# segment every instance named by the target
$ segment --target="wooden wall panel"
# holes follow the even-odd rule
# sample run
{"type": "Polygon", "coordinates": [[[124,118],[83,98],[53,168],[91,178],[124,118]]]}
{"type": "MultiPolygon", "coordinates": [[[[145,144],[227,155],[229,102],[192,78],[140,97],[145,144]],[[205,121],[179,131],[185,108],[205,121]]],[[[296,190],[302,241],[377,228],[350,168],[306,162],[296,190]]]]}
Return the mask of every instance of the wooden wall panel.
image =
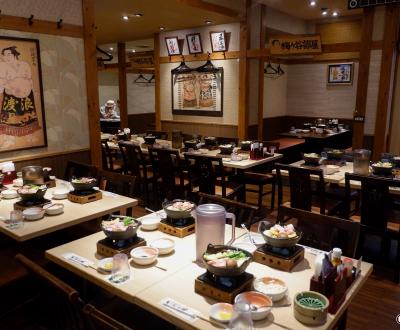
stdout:
{"type": "Polygon", "coordinates": [[[163,131],[171,132],[174,130],[180,130],[184,133],[199,134],[203,136],[233,137],[238,137],[238,130],[237,126],[233,125],[214,124],[206,123],[191,122],[187,122],[172,120],[164,120],[161,122],[163,131]]]}
{"type": "Polygon", "coordinates": [[[139,114],[129,114],[128,117],[128,126],[131,130],[131,132],[136,133],[145,133],[149,128],[154,129],[155,127],[155,113],[143,113],[139,114]]]}
{"type": "Polygon", "coordinates": [[[158,33],[154,34],[154,58],[155,80],[155,121],[156,129],[159,130],[161,129],[161,102],[160,97],[161,91],[160,93],[161,84],[160,86],[161,81],[160,72],[160,38],[158,33]]]}
{"type": "Polygon", "coordinates": [[[125,129],[128,125],[128,117],[127,94],[127,81],[126,74],[127,76],[126,59],[126,48],[125,43],[117,43],[118,51],[118,72],[119,86],[118,84],[119,89],[120,111],[120,127],[125,129]]]}
{"type": "Polygon", "coordinates": [[[315,32],[321,35],[321,39],[324,44],[342,43],[351,42],[359,42],[361,39],[361,33],[362,23],[361,19],[357,19],[359,20],[346,21],[330,23],[326,23],[316,24],[315,28],[315,32]]]}

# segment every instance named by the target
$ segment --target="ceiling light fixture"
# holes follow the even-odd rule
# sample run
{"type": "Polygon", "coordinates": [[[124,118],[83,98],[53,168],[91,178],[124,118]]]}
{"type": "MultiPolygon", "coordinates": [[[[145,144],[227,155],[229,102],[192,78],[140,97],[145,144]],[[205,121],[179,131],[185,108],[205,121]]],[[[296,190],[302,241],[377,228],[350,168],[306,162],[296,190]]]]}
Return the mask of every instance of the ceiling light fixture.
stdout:
{"type": "Polygon", "coordinates": [[[161,31],[165,30],[165,27],[161,26],[162,27],[159,27],[160,32],[161,31]]]}
{"type": "Polygon", "coordinates": [[[213,22],[210,20],[205,20],[205,24],[210,24],[213,22]]]}
{"type": "Polygon", "coordinates": [[[339,13],[337,11],[333,11],[332,16],[337,17],[339,13]]]}
{"type": "Polygon", "coordinates": [[[141,17],[144,15],[141,13],[135,13],[134,16],[137,17],[141,17]]]}
{"type": "Polygon", "coordinates": [[[129,16],[125,15],[124,16],[123,14],[122,19],[126,21],[129,20],[129,16]]]}
{"type": "Polygon", "coordinates": [[[309,2],[309,5],[313,7],[316,6],[316,1],[312,0],[309,2]]]}
{"type": "Polygon", "coordinates": [[[328,9],[326,8],[321,8],[321,14],[324,16],[328,15],[328,9]]]}
{"type": "Polygon", "coordinates": [[[131,52],[134,53],[136,52],[135,49],[132,49],[131,52]]]}
{"type": "Polygon", "coordinates": [[[111,52],[112,51],[115,49],[112,47],[109,48],[111,52]]]}

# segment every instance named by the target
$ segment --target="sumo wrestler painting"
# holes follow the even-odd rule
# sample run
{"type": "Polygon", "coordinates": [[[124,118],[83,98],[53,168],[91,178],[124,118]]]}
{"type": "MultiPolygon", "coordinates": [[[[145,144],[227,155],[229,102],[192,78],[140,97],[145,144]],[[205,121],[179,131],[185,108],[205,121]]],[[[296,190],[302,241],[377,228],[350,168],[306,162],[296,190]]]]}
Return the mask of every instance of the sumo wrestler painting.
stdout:
{"type": "Polygon", "coordinates": [[[45,125],[41,76],[40,57],[39,44],[38,40],[4,37],[0,37],[0,152],[10,151],[30,148],[46,146],[47,144],[45,125]]]}

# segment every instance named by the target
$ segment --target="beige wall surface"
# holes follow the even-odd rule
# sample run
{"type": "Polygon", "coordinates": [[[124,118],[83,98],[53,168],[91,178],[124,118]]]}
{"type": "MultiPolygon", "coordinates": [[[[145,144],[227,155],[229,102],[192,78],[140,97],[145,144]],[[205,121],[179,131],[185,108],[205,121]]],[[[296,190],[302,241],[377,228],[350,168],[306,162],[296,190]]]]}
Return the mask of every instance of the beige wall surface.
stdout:
{"type": "MultiPolygon", "coordinates": [[[[290,74],[290,66],[281,64],[281,67],[285,73],[285,74],[277,78],[271,78],[264,75],[264,93],[263,116],[264,118],[268,118],[281,116],[285,116],[287,113],[287,96],[288,91],[287,88],[288,78],[290,74]]],[[[270,63],[275,67],[278,65],[274,63],[270,63]]]]}
{"type": "Polygon", "coordinates": [[[304,20],[289,15],[269,7],[268,7],[266,11],[266,20],[267,28],[269,28],[291,34],[303,34],[312,33],[313,25],[309,24],[304,20]]]}
{"type": "Polygon", "coordinates": [[[28,150],[0,153],[0,160],[23,156],[36,155],[41,153],[70,151],[89,147],[88,125],[85,74],[83,39],[13,31],[7,30],[0,30],[0,34],[4,36],[10,36],[39,39],[42,73],[42,78],[44,98],[44,106],[48,144],[48,148],[37,148],[28,150]]]}
{"type": "MultiPolygon", "coordinates": [[[[129,114],[155,113],[155,84],[153,79],[151,83],[138,83],[133,81],[138,78],[139,74],[133,74],[129,73],[127,76],[127,88],[128,110],[128,114],[129,114]]],[[[145,74],[144,77],[149,80],[153,76],[149,74],[145,74]]]]}
{"type": "Polygon", "coordinates": [[[104,105],[108,100],[113,100],[115,101],[119,99],[119,89],[118,74],[117,70],[111,70],[107,71],[98,71],[99,91],[99,102],[100,106],[104,105]]]}

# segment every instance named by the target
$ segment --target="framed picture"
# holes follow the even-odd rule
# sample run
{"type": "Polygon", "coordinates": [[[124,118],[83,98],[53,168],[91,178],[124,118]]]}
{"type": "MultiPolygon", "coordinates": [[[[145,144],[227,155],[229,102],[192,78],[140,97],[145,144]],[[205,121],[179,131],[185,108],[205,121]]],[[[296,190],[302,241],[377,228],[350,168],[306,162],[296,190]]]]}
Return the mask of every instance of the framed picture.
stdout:
{"type": "Polygon", "coordinates": [[[167,46],[168,55],[171,56],[177,55],[181,55],[181,51],[179,45],[178,37],[165,37],[166,46],[167,46]]]}
{"type": "Polygon", "coordinates": [[[327,85],[351,85],[353,81],[353,63],[341,63],[339,64],[328,64],[327,79],[327,85]]]}
{"type": "Polygon", "coordinates": [[[0,37],[0,152],[17,150],[47,146],[47,142],[45,122],[45,114],[44,109],[39,40],[10,37],[0,37]]]}
{"type": "Polygon", "coordinates": [[[196,54],[203,53],[202,45],[201,41],[201,37],[200,33],[192,33],[194,34],[190,34],[186,35],[187,42],[188,48],[190,54],[196,54]]]}
{"type": "Polygon", "coordinates": [[[171,72],[172,108],[172,113],[178,115],[191,115],[202,116],[223,117],[223,68],[218,68],[218,71],[214,73],[208,72],[199,72],[194,69],[190,72],[180,73],[175,73],[171,72]]]}
{"type": "Polygon", "coordinates": [[[226,35],[224,30],[220,32],[210,32],[210,36],[212,52],[223,52],[227,51],[226,35]]]}

